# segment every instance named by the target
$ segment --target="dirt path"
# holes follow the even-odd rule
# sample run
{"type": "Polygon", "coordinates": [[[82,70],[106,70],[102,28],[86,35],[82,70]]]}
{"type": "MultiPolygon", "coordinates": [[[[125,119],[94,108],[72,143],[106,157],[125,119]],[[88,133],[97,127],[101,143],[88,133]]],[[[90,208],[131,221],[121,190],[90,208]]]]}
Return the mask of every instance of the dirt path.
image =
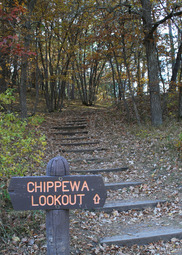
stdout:
{"type": "MultiPolygon", "coordinates": [[[[87,118],[89,135],[90,139],[86,139],[82,141],[99,140],[102,147],[108,150],[98,151],[96,150],[92,153],[80,153],[66,152],[62,154],[69,162],[71,172],[77,169],[85,170],[89,169],[108,168],[114,168],[127,166],[129,170],[122,172],[101,173],[105,182],[141,181],[144,183],[139,186],[126,188],[113,191],[108,191],[108,196],[107,201],[120,200],[134,201],[138,200],[155,199],[160,199],[168,201],[163,204],[158,204],[156,208],[150,208],[140,211],[133,210],[121,212],[115,210],[111,213],[82,211],[76,210],[71,212],[71,224],[70,229],[72,254],[172,254],[181,254],[181,242],[175,238],[170,242],[164,243],[161,241],[154,244],[139,246],[135,245],[131,248],[123,247],[99,245],[100,239],[107,236],[128,234],[142,230],[146,231],[163,227],[182,227],[181,194],[181,177],[182,165],[178,158],[177,152],[170,148],[170,142],[167,141],[170,130],[156,130],[144,127],[140,129],[136,126],[123,123],[113,111],[103,110],[90,110],[90,112],[82,111],[76,111],[66,112],[56,119],[51,117],[49,125],[61,125],[70,119],[83,117],[87,118]],[[88,160],[88,159],[98,158],[98,161],[88,160]]],[[[60,146],[62,136],[54,135],[54,137],[49,133],[54,155],[60,154],[59,149],[65,149],[65,146],[60,146]]],[[[76,146],[77,150],[83,148],[83,146],[76,146]]],[[[68,149],[75,149],[74,145],[68,149]]],[[[175,132],[171,134],[171,140],[175,132]]],[[[88,148],[95,147],[90,145],[88,148]]]]}

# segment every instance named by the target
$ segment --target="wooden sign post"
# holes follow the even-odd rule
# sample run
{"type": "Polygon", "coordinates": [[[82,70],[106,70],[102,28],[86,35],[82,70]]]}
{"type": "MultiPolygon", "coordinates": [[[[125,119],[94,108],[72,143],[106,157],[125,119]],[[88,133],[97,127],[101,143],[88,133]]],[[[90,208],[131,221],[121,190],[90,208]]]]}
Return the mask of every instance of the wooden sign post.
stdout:
{"type": "Polygon", "coordinates": [[[65,158],[59,156],[50,160],[47,166],[46,176],[12,177],[9,186],[9,192],[13,206],[15,210],[46,210],[46,224],[47,246],[47,255],[67,255],[70,253],[69,246],[69,209],[91,209],[101,207],[104,205],[106,198],[106,189],[102,177],[99,175],[69,175],[69,165],[65,158]]]}
{"type": "MultiPolygon", "coordinates": [[[[70,253],[69,236],[69,211],[68,209],[66,210],[47,210],[46,213],[46,226],[47,248],[47,255],[55,254],[56,255],[61,254],[65,255],[69,255],[70,253]]],[[[65,175],[69,175],[69,166],[67,161],[62,157],[58,157],[50,160],[47,166],[46,173],[47,176],[57,176],[61,177],[65,175]]]]}

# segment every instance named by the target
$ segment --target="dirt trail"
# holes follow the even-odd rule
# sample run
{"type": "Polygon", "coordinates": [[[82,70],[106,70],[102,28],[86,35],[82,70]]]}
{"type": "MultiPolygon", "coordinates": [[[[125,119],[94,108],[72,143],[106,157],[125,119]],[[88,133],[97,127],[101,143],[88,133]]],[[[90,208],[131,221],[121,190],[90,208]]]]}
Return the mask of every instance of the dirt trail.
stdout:
{"type": "MultiPolygon", "coordinates": [[[[163,240],[153,244],[139,246],[135,244],[132,248],[124,247],[100,245],[99,242],[103,237],[115,235],[120,235],[136,233],[140,230],[145,231],[171,227],[173,228],[178,227],[182,228],[181,191],[180,182],[182,167],[177,155],[171,153],[164,141],[166,135],[166,130],[161,129],[158,133],[153,130],[150,132],[146,130],[142,131],[134,125],[125,124],[115,112],[107,109],[75,110],[70,109],[59,115],[48,117],[46,126],[63,126],[70,120],[83,118],[87,118],[88,129],[88,135],[81,142],[86,142],[95,140],[99,140],[99,145],[62,146],[63,138],[69,140],[67,136],[52,134],[49,128],[49,142],[54,156],[60,154],[60,150],[71,149],[85,149],[96,148],[92,153],[82,152],[79,153],[69,152],[62,153],[61,156],[65,157],[69,162],[71,172],[77,169],[82,170],[107,168],[128,167],[128,171],[102,173],[105,183],[114,182],[140,181],[144,184],[137,186],[132,186],[117,190],[109,190],[107,201],[112,201],[116,200],[125,201],[133,201],[151,199],[160,199],[168,201],[163,204],[159,204],[154,208],[147,208],[141,211],[133,210],[119,212],[115,210],[111,213],[75,210],[70,212],[70,223],[71,245],[72,254],[172,254],[182,254],[181,243],[178,239],[173,238],[171,242],[163,243],[163,240]],[[106,148],[107,150],[97,151],[98,147],[106,148]]],[[[81,137],[80,133],[71,137],[81,137]]],[[[69,143],[73,143],[72,139],[69,143]]]]}
{"type": "MultiPolygon", "coordinates": [[[[45,122],[41,125],[42,133],[46,133],[47,141],[47,148],[44,160],[45,164],[42,168],[36,169],[34,175],[46,175],[45,167],[50,159],[59,155],[65,157],[69,162],[71,174],[80,174],[74,170],[105,169],[127,167],[124,171],[101,172],[105,183],[135,182],[140,181],[142,184],[128,186],[114,190],[107,190],[107,203],[120,200],[120,202],[129,201],[165,200],[165,203],[159,203],[152,207],[147,207],[142,210],[138,210],[134,209],[122,211],[114,210],[112,212],[100,211],[76,210],[70,211],[70,240],[71,254],[90,255],[99,254],[108,255],[112,254],[119,255],[130,255],[159,254],[168,255],[173,254],[178,255],[182,255],[182,240],[175,238],[168,242],[158,241],[143,245],[122,246],[101,244],[100,242],[103,238],[115,235],[125,236],[123,235],[131,236],[140,232],[172,227],[173,229],[178,228],[182,229],[182,162],[179,157],[174,141],[182,130],[180,123],[171,123],[157,129],[152,128],[148,125],[139,127],[131,123],[126,123],[116,109],[96,107],[88,108],[81,107],[79,108],[73,105],[60,113],[47,114],[45,122]],[[82,123],[73,125],[87,125],[87,128],[77,130],[80,132],[87,129],[88,134],[61,135],[55,134],[61,132],[71,132],[75,131],[74,129],[64,130],[55,129],[55,127],[71,126],[76,119],[83,119],[82,123]],[[77,149],[81,150],[96,148],[91,152],[68,152],[68,150],[73,150],[77,149]],[[84,143],[98,141],[99,143],[85,145],[84,143]],[[67,143],[83,143],[78,145],[64,145],[67,143]],[[98,150],[98,148],[104,148],[104,150],[98,150]]],[[[15,255],[42,255],[46,254],[46,245],[45,212],[40,211],[34,212],[16,212],[12,211],[7,213],[7,220],[11,223],[13,227],[18,226],[15,234],[7,243],[3,243],[0,254],[15,255]]]]}

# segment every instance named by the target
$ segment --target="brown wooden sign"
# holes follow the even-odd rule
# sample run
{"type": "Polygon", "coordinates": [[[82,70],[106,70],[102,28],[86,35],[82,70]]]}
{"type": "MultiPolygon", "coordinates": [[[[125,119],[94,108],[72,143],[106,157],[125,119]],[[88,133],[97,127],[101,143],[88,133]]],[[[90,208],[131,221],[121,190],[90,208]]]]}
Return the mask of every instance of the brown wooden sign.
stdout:
{"type": "Polygon", "coordinates": [[[99,175],[77,175],[73,176],[74,175],[69,175],[60,177],[56,176],[39,176],[31,177],[33,176],[23,177],[12,177],[10,183],[9,188],[9,192],[13,206],[14,210],[37,210],[78,209],[92,209],[100,207],[103,207],[106,199],[106,189],[102,177],[99,175]]]}

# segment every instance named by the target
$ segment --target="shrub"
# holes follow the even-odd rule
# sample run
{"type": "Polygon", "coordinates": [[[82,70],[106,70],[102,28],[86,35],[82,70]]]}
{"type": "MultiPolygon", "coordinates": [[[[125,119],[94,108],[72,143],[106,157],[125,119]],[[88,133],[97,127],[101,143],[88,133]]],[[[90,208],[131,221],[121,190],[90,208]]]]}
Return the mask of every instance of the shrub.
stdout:
{"type": "MultiPolygon", "coordinates": [[[[46,143],[45,135],[42,135],[39,129],[39,125],[44,119],[39,116],[35,116],[23,121],[19,118],[18,114],[9,112],[0,112],[0,181],[1,179],[0,193],[1,205],[9,200],[9,195],[7,191],[8,181],[11,176],[15,176],[34,175],[35,169],[42,165],[43,161],[44,152],[46,143]]],[[[0,105],[9,105],[14,98],[10,90],[0,95],[0,105]]]]}
{"type": "Polygon", "coordinates": [[[45,140],[45,136],[41,134],[37,127],[40,121],[41,121],[39,117],[34,117],[26,121],[21,121],[17,115],[12,113],[4,113],[0,115],[0,152],[1,150],[0,159],[0,176],[8,178],[15,175],[22,176],[28,173],[33,168],[35,164],[39,164],[42,162],[42,158],[44,154],[44,149],[46,144],[45,140]]]}
{"type": "Polygon", "coordinates": [[[176,144],[175,144],[179,152],[180,159],[182,159],[182,133],[180,133],[177,141],[176,140],[176,144]]]}

